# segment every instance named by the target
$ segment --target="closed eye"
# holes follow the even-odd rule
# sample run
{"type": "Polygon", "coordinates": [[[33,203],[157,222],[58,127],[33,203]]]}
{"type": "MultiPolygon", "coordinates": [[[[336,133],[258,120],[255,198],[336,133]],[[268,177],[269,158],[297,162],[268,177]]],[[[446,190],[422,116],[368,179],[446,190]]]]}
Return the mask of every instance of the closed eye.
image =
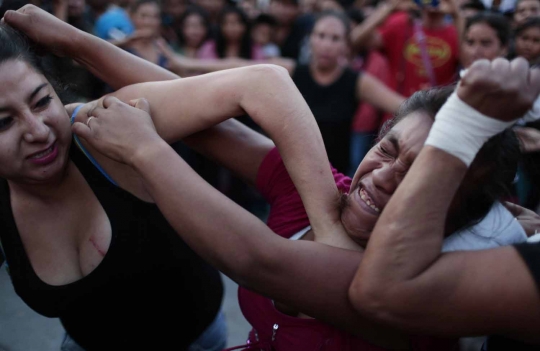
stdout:
{"type": "Polygon", "coordinates": [[[5,117],[0,119],[0,130],[3,130],[7,128],[12,123],[13,119],[12,117],[5,117]]]}
{"type": "Polygon", "coordinates": [[[49,95],[41,99],[36,103],[35,108],[42,108],[47,106],[50,102],[53,99],[51,95],[49,95]]]}

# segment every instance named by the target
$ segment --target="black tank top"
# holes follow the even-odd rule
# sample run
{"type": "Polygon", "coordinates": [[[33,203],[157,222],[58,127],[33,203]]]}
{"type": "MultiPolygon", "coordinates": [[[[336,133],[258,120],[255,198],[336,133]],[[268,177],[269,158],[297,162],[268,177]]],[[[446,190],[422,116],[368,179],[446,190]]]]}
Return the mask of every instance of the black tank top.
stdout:
{"type": "Polygon", "coordinates": [[[77,343],[87,350],[173,349],[184,350],[195,340],[214,319],[220,307],[223,291],[219,273],[207,264],[182,241],[165,219],[155,205],[144,202],[107,181],[76,146],[72,146],[70,156],[86,180],[104,209],[111,223],[112,237],[109,249],[101,264],[81,280],[62,286],[52,286],[41,281],[35,273],[26,254],[13,217],[7,181],[1,179],[0,190],[0,238],[3,244],[10,273],[17,294],[36,312],[49,317],[59,317],[66,330],[77,343]]]}
{"type": "Polygon", "coordinates": [[[329,159],[333,166],[339,171],[343,173],[348,173],[349,164],[351,129],[352,122],[358,103],[356,91],[356,87],[359,73],[353,71],[348,68],[344,69],[342,75],[334,82],[328,85],[322,86],[314,80],[311,74],[309,66],[305,65],[298,65],[293,73],[292,78],[314,115],[320,129],[329,159]]]}

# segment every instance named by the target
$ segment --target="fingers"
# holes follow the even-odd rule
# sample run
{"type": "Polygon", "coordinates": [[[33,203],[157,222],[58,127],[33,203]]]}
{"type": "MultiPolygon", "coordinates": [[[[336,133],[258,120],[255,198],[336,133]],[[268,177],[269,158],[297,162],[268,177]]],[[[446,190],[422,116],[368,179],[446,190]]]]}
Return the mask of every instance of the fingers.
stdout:
{"type": "Polygon", "coordinates": [[[71,104],[65,105],[65,108],[69,116],[71,117],[74,111],[78,106],[83,105],[80,103],[73,103],[71,104]]]}
{"type": "Polygon", "coordinates": [[[113,96],[107,96],[103,99],[102,103],[104,108],[106,109],[110,108],[113,104],[122,104],[122,102],[117,98],[113,96]]]}
{"type": "MultiPolygon", "coordinates": [[[[85,124],[80,122],[77,122],[72,125],[72,132],[78,136],[88,141],[92,139],[93,135],[93,133],[90,127],[85,124]]],[[[91,122],[97,122],[95,120],[91,122]]]]}
{"type": "Polygon", "coordinates": [[[529,71],[529,77],[528,75],[529,81],[529,85],[531,89],[530,91],[533,95],[535,100],[540,94],[540,69],[536,68],[534,68],[529,71]]]}
{"type": "Polygon", "coordinates": [[[21,29],[24,28],[24,24],[26,23],[26,19],[27,15],[25,15],[22,13],[16,11],[10,10],[8,10],[4,15],[3,20],[4,22],[12,27],[17,29],[21,29]]]}
{"type": "Polygon", "coordinates": [[[503,205],[511,212],[514,217],[516,217],[520,216],[523,212],[524,208],[520,206],[510,202],[504,202],[503,205]]]}
{"type": "Polygon", "coordinates": [[[141,99],[132,100],[130,101],[130,105],[134,107],[142,110],[150,114],[150,106],[148,101],[144,98],[139,98],[141,99]]]}

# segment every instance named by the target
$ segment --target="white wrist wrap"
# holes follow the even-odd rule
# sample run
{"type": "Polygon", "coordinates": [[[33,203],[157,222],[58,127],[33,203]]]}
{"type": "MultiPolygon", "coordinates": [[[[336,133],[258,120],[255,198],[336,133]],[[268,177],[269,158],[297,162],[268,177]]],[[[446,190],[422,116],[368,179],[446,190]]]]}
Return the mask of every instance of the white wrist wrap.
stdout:
{"type": "Polygon", "coordinates": [[[486,141],[493,136],[503,131],[515,122],[504,122],[485,116],[468,105],[458,97],[456,92],[454,92],[436,115],[435,120],[425,144],[441,149],[457,157],[461,160],[469,167],[478,152],[486,141]]]}

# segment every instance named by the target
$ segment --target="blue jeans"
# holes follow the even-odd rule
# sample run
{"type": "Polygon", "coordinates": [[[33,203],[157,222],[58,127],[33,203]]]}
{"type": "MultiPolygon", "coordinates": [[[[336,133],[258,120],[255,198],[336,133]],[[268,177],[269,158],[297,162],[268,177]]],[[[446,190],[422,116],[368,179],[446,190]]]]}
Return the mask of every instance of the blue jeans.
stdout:
{"type": "MultiPolygon", "coordinates": [[[[218,351],[222,350],[226,347],[227,337],[227,327],[225,318],[223,312],[220,311],[213,322],[209,326],[199,337],[198,339],[189,346],[187,351],[218,351]]],[[[86,351],[79,345],[66,333],[61,346],[61,351],[86,351]]]]}

